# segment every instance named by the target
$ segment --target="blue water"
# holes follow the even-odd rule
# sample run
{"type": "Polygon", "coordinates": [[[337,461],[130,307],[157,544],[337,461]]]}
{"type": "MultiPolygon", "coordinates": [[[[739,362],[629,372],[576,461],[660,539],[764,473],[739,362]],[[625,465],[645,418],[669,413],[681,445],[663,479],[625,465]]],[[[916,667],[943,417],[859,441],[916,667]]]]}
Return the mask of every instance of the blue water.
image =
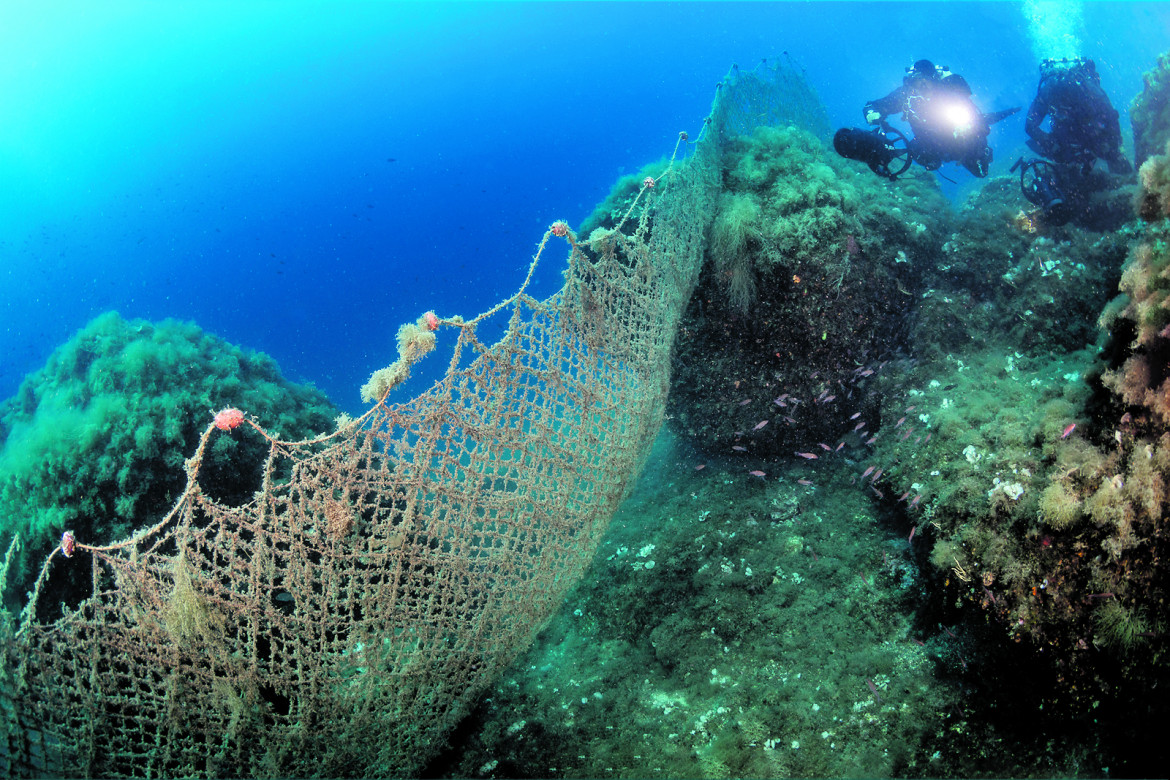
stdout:
{"type": "MultiPolygon", "coordinates": [[[[925,56],[966,76],[983,111],[1028,104],[1035,90],[1039,57],[1078,52],[1094,58],[1131,143],[1125,109],[1170,38],[1170,3],[1101,3],[1025,6],[1013,3],[683,3],[467,4],[283,2],[6,2],[0,9],[0,395],[11,396],[23,378],[94,315],[115,308],[126,317],[189,319],[226,339],[273,355],[289,378],[320,386],[342,409],[361,410],[358,388],[373,370],[393,361],[395,328],[426,310],[472,316],[515,291],[545,227],[557,218],[579,224],[620,175],[668,153],[681,129],[697,134],[719,81],[734,62],[744,68],[785,51],[806,70],[836,126],[859,124],[861,103],[891,91],[910,62],[925,56]]],[[[1023,144],[1023,113],[993,128],[994,174],[1004,173],[1023,144]]],[[[556,289],[563,253],[548,259],[534,291],[541,296],[556,289]]],[[[948,165],[946,191],[957,199],[974,183],[965,171],[948,165]]],[[[443,357],[431,357],[423,382],[444,366],[443,357]]]]}

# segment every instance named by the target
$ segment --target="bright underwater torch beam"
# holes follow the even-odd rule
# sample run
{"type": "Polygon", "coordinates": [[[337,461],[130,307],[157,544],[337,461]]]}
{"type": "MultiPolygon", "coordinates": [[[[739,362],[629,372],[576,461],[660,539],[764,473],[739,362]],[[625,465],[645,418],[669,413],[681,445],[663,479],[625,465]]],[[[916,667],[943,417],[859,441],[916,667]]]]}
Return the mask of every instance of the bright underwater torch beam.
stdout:
{"type": "Polygon", "coordinates": [[[960,102],[950,101],[942,108],[942,115],[951,127],[954,137],[962,136],[969,132],[974,124],[976,118],[970,106],[960,102]]]}

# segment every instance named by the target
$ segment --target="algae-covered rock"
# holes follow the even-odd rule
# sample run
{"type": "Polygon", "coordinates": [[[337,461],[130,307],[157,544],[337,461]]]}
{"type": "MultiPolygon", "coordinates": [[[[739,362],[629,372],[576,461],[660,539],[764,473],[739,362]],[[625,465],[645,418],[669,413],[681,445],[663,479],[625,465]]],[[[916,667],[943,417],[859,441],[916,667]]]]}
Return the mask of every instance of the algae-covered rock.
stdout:
{"type": "Polygon", "coordinates": [[[921,292],[921,275],[914,269],[935,256],[948,227],[949,209],[930,179],[911,178],[893,184],[877,178],[864,166],[839,158],[814,135],[792,127],[760,127],[750,136],[731,139],[724,156],[724,175],[699,284],[685,315],[678,335],[670,404],[679,426],[703,446],[728,453],[772,454],[836,443],[853,430],[852,414],[866,407],[866,385],[883,362],[905,346],[909,317],[921,292]]]}
{"type": "Polygon", "coordinates": [[[638,172],[622,176],[612,187],[606,199],[595,207],[593,211],[582,223],[577,231],[578,235],[586,238],[599,229],[613,230],[622,224],[624,232],[632,232],[637,225],[638,212],[631,211],[643,190],[647,179],[655,180],[663,175],[672,163],[668,157],[643,166],[638,172]]]}
{"type": "Polygon", "coordinates": [[[1144,74],[1144,90],[1132,100],[1129,113],[1134,133],[1135,164],[1140,167],[1146,159],[1161,152],[1170,140],[1170,51],[1161,55],[1156,66],[1144,74]]]}
{"type": "MultiPolygon", "coordinates": [[[[1014,643],[1035,652],[1054,676],[1045,700],[1069,713],[1088,713],[1122,683],[1144,689],[1163,677],[1157,654],[1134,652],[1139,648],[1156,648],[1165,626],[1153,619],[1167,596],[1167,485],[1170,480],[1170,411],[1165,368],[1168,349],[1166,222],[1152,225],[1135,224],[1098,236],[1075,227],[1013,235],[1009,269],[998,284],[964,286],[968,300],[983,294],[990,325],[981,334],[997,351],[967,349],[917,366],[918,383],[897,406],[893,390],[887,392],[882,418],[905,413],[905,423],[893,431],[879,430],[872,457],[861,465],[884,469],[877,490],[913,506],[909,519],[929,543],[934,577],[948,604],[976,608],[1014,643]],[[1111,337],[1100,362],[1098,347],[1073,351],[1094,329],[1084,307],[1099,300],[1125,247],[1131,247],[1120,285],[1125,295],[1106,307],[1099,321],[1111,337]]],[[[985,259],[995,259],[995,239],[964,229],[972,257],[978,257],[977,241],[986,241],[985,259]]]]}
{"type": "Polygon", "coordinates": [[[1105,353],[1109,368],[1103,375],[1104,384],[1127,406],[1137,425],[1158,430],[1170,425],[1170,380],[1167,376],[1166,358],[1170,350],[1170,224],[1164,221],[1147,228],[1142,241],[1132,248],[1124,269],[1120,285],[1122,295],[1106,308],[1099,323],[1110,334],[1105,353]]]}
{"type": "MultiPolygon", "coordinates": [[[[19,603],[46,554],[60,541],[63,531],[72,531],[79,542],[93,545],[119,540],[135,529],[159,521],[186,485],[184,465],[216,410],[237,406],[278,437],[296,439],[331,428],[335,411],[322,392],[288,382],[268,355],[236,347],[188,322],[128,320],[111,311],[98,317],[52,354],[44,367],[25,379],[16,395],[0,406],[0,540],[5,546],[15,533],[21,534],[23,548],[16,570],[10,571],[6,599],[19,603]]],[[[234,504],[244,501],[258,488],[268,442],[245,426],[216,439],[205,455],[200,482],[211,496],[234,504]]],[[[88,571],[88,566],[72,566],[75,571],[88,571]]]]}
{"type": "Polygon", "coordinates": [[[1168,139],[1165,154],[1151,157],[1142,164],[1140,171],[1141,192],[1136,204],[1139,215],[1148,223],[1132,230],[1134,241],[1125,263],[1119,286],[1121,294],[1104,309],[1098,323],[1110,336],[1104,353],[1109,367],[1103,376],[1104,383],[1127,408],[1134,423],[1142,432],[1160,433],[1170,426],[1170,380],[1167,376],[1167,357],[1170,353],[1170,143],[1168,139]]]}
{"type": "MultiPolygon", "coordinates": [[[[1021,197],[1017,178],[1003,176],[991,179],[967,200],[959,211],[955,230],[947,239],[937,260],[923,269],[927,285],[915,325],[913,342],[917,358],[937,361],[949,354],[998,343],[1006,350],[1036,353],[1077,350],[1097,339],[1096,318],[1116,287],[1130,236],[1124,231],[1108,230],[1099,232],[1076,224],[1047,226],[1021,197]]],[[[1132,189],[1109,190],[1128,203],[1132,189]]]]}
{"type": "Polygon", "coordinates": [[[1162,154],[1150,157],[1142,165],[1139,172],[1140,189],[1136,199],[1138,213],[1141,218],[1149,222],[1156,222],[1170,217],[1170,140],[1168,140],[1162,154]]]}

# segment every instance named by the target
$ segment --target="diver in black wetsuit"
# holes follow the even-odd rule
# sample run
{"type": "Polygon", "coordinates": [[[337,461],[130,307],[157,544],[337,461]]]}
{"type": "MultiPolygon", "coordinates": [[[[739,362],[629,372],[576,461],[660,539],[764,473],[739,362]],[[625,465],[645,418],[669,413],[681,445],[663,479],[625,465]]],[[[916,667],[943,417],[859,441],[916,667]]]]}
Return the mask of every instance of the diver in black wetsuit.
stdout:
{"type": "Polygon", "coordinates": [[[1027,144],[1032,150],[1058,164],[1090,164],[1097,158],[1105,160],[1111,173],[1124,174],[1132,172],[1132,166],[1122,153],[1119,116],[1100,84],[1100,78],[1091,59],[1078,58],[1057,60],[1049,59],[1041,63],[1039,88],[1027,114],[1025,129],[1029,137],[1027,144]],[[1043,130],[1045,119],[1050,119],[1050,130],[1043,130]]]}
{"type": "Polygon", "coordinates": [[[902,85],[886,96],[866,103],[862,110],[867,123],[881,128],[870,131],[853,128],[841,128],[834,137],[834,146],[840,155],[865,162],[878,174],[894,179],[915,162],[932,171],[951,161],[957,161],[975,176],[981,178],[988,174],[993,152],[987,143],[991,125],[1020,110],[1016,108],[987,115],[982,114],[972,100],[970,87],[962,77],[927,60],[918,60],[906,73],[902,85]],[[888,125],[887,118],[899,112],[909,124],[914,138],[907,139],[888,125]]]}
{"type": "Polygon", "coordinates": [[[1047,224],[1058,225],[1086,217],[1091,194],[1109,186],[1108,181],[1090,174],[1097,158],[1105,160],[1111,174],[1131,174],[1134,168],[1122,152],[1118,114],[1100,84],[1100,78],[1090,58],[1047,59],[1040,64],[1040,82],[1025,123],[1028,147],[1046,159],[1019,159],[1011,169],[1020,171],[1021,189],[1026,199],[1040,207],[1047,224]]]}
{"type": "Polygon", "coordinates": [[[869,125],[881,124],[890,115],[901,113],[915,135],[910,144],[911,157],[929,170],[937,170],[944,162],[957,161],[977,177],[986,177],[992,157],[992,151],[987,143],[990,124],[971,100],[971,89],[963,78],[943,67],[937,67],[928,60],[918,60],[906,73],[902,85],[883,98],[866,103],[862,111],[869,125]]]}

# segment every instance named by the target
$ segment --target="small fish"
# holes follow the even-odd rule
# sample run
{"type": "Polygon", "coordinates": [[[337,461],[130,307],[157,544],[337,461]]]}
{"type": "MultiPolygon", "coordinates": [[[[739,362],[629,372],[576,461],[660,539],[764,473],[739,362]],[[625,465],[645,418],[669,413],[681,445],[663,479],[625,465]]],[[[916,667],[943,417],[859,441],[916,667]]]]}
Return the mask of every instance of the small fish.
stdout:
{"type": "Polygon", "coordinates": [[[706,469],[706,465],[704,462],[703,464],[699,464],[695,467],[695,471],[699,471],[704,469],[705,467],[706,469]]]}
{"type": "Polygon", "coordinates": [[[751,399],[745,399],[740,402],[739,401],[739,406],[745,406],[751,403],[751,399]]]}
{"type": "Polygon", "coordinates": [[[828,445],[824,443],[818,442],[818,446],[822,448],[823,450],[828,451],[832,451],[832,448],[828,445]]]}
{"type": "Polygon", "coordinates": [[[908,413],[913,412],[916,407],[916,405],[912,405],[907,407],[906,406],[905,412],[908,413]]]}
{"type": "Polygon", "coordinates": [[[871,479],[871,483],[876,483],[880,478],[884,472],[884,469],[878,469],[874,474],[871,479]]]}
{"type": "Polygon", "coordinates": [[[804,479],[798,479],[797,482],[802,485],[807,486],[812,486],[813,484],[810,480],[804,479]]]}
{"type": "Polygon", "coordinates": [[[796,452],[795,454],[798,456],[809,460],[818,459],[818,455],[814,453],[808,452],[796,452]]]}
{"type": "Polygon", "coordinates": [[[875,436],[868,439],[865,443],[868,445],[872,445],[877,441],[877,437],[875,436]]]}
{"type": "Polygon", "coordinates": [[[913,508],[918,505],[921,498],[921,494],[915,496],[913,500],[909,503],[909,508],[913,508]]]}
{"type": "Polygon", "coordinates": [[[928,443],[931,439],[932,433],[928,433],[923,443],[924,444],[928,443]]]}
{"type": "Polygon", "coordinates": [[[733,445],[732,448],[733,451],[742,452],[747,452],[746,447],[745,447],[738,445],[733,445]]]}
{"type": "Polygon", "coordinates": [[[753,476],[762,478],[766,476],[765,472],[758,470],[753,470],[748,473],[753,476]]]}
{"type": "Polygon", "coordinates": [[[860,412],[855,412],[857,413],[852,414],[849,419],[854,420],[858,418],[861,414],[860,412]]]}
{"type": "Polygon", "coordinates": [[[875,467],[871,465],[871,466],[867,467],[861,476],[861,480],[868,476],[874,471],[875,467]]]}
{"type": "Polygon", "coordinates": [[[908,490],[902,494],[898,499],[899,503],[905,500],[909,495],[911,491],[909,490],[908,490]]]}
{"type": "Polygon", "coordinates": [[[894,427],[896,429],[900,427],[905,421],[906,417],[902,416],[896,423],[894,427]]]}
{"type": "Polygon", "coordinates": [[[824,403],[829,403],[835,400],[836,396],[834,395],[829,395],[821,402],[824,403]]]}
{"type": "Polygon", "coordinates": [[[908,539],[908,543],[912,542],[916,532],[916,526],[912,526],[908,539]]]}
{"type": "Polygon", "coordinates": [[[871,376],[874,372],[870,369],[865,369],[859,373],[859,377],[866,377],[871,376]]]}
{"type": "Polygon", "coordinates": [[[857,423],[853,430],[855,432],[860,430],[865,427],[865,421],[862,421],[857,423]]]}
{"type": "Polygon", "coordinates": [[[839,451],[841,449],[845,446],[845,442],[841,441],[843,442],[839,442],[839,443],[834,451],[835,452],[839,451]]]}
{"type": "Polygon", "coordinates": [[[1061,436],[1061,439],[1065,439],[1074,431],[1076,427],[1076,423],[1070,423],[1064,430],[1061,436]]]}
{"type": "Polygon", "coordinates": [[[782,408],[787,408],[787,405],[782,399],[778,398],[773,400],[774,404],[782,408]]]}
{"type": "Polygon", "coordinates": [[[754,426],[752,430],[755,431],[761,430],[763,428],[770,422],[766,419],[759,422],[754,426]]]}

